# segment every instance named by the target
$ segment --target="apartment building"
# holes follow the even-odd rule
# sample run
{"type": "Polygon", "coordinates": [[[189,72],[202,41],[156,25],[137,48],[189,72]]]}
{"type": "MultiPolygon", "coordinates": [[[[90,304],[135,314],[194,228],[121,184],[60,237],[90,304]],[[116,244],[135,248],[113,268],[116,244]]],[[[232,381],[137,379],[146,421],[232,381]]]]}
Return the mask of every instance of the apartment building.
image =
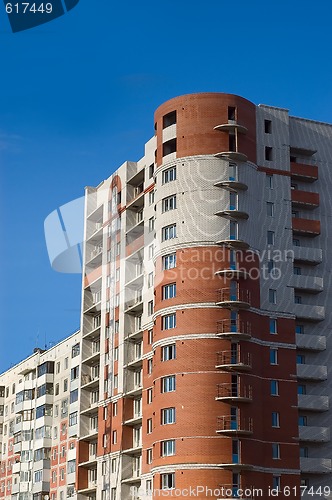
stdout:
{"type": "Polygon", "coordinates": [[[64,500],[68,498],[76,499],[76,455],[78,428],[78,394],[80,382],[80,333],[77,332],[48,350],[35,349],[35,353],[0,376],[0,498],[16,500],[64,500]]]}
{"type": "Polygon", "coordinates": [[[184,499],[188,488],[204,487],[196,498],[235,498],[246,489],[245,498],[253,498],[253,488],[261,489],[260,497],[270,498],[272,489],[281,498],[301,496],[300,488],[312,498],[322,498],[332,488],[332,449],[330,437],[331,412],[329,402],[332,380],[329,370],[330,348],[331,259],[329,250],[331,243],[332,125],[290,116],[286,109],[254,104],[239,96],[219,93],[201,93],[174,98],[160,106],[155,113],[155,134],[145,145],[144,157],[137,162],[127,162],[96,188],[86,187],[84,270],[82,293],[82,375],[87,381],[81,386],[77,489],[81,498],[118,500],[145,497],[147,490],[157,499],[165,489],[184,499]]]}

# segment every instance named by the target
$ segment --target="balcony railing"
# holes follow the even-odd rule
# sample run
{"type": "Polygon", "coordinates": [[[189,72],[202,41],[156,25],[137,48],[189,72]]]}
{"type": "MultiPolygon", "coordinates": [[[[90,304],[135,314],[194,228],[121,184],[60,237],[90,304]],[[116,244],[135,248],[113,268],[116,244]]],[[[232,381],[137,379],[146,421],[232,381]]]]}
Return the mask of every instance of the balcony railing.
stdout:
{"type": "Polygon", "coordinates": [[[318,167],[316,166],[304,164],[293,162],[292,161],[290,165],[291,177],[292,179],[297,180],[304,182],[313,182],[317,180],[318,178],[318,167]]]}
{"type": "Polygon", "coordinates": [[[222,351],[217,353],[216,368],[221,368],[227,370],[227,369],[236,371],[241,370],[241,371],[246,370],[250,370],[252,366],[251,359],[251,354],[243,352],[222,351]]]}
{"type": "Polygon", "coordinates": [[[292,225],[293,233],[296,234],[314,237],[320,235],[321,230],[320,227],[320,221],[318,220],[307,219],[295,217],[293,217],[292,220],[292,225]]]}
{"type": "Polygon", "coordinates": [[[234,383],[231,382],[227,383],[217,384],[217,391],[216,400],[224,400],[246,402],[250,402],[252,399],[252,386],[239,383],[234,383]]]}
{"type": "Polygon", "coordinates": [[[312,209],[318,207],[319,205],[319,193],[304,191],[295,189],[291,191],[291,195],[292,205],[295,206],[312,209]]]}
{"type": "Polygon", "coordinates": [[[332,472],[332,460],[328,458],[310,458],[304,457],[300,459],[300,465],[301,473],[324,474],[328,474],[332,472]]]}
{"type": "Polygon", "coordinates": [[[229,434],[244,435],[253,433],[253,421],[251,417],[246,418],[242,417],[235,418],[235,419],[228,415],[226,416],[222,416],[218,417],[217,422],[217,431],[215,432],[222,434],[222,433],[229,434]]]}
{"type": "Polygon", "coordinates": [[[326,442],[330,441],[330,429],[329,427],[307,426],[299,426],[299,440],[301,441],[316,442],[326,442]]]}
{"type": "Polygon", "coordinates": [[[327,366],[317,365],[301,364],[297,364],[297,376],[299,379],[314,380],[326,380],[327,378],[327,366]]]}
{"type": "Polygon", "coordinates": [[[308,350],[317,351],[321,351],[326,349],[326,337],[324,336],[313,335],[307,334],[296,334],[296,346],[301,349],[308,350]]]}
{"type": "Polygon", "coordinates": [[[229,307],[246,308],[250,308],[250,291],[238,288],[235,291],[230,288],[223,288],[223,289],[218,290],[217,306],[225,307],[229,307]]]}
{"type": "Polygon", "coordinates": [[[306,395],[298,394],[298,408],[301,410],[321,412],[329,410],[329,396],[310,395],[306,395]]]}
{"type": "Polygon", "coordinates": [[[251,325],[249,322],[241,321],[240,320],[236,321],[225,319],[226,320],[221,320],[217,322],[217,335],[221,337],[238,338],[247,338],[247,339],[251,337],[251,325]]]}

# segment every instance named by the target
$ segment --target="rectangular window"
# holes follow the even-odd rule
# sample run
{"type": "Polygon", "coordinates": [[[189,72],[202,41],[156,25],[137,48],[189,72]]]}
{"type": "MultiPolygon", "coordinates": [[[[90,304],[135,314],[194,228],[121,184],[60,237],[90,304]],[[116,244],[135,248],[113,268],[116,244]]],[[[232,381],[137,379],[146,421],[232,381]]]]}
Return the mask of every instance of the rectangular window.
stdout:
{"type": "Polygon", "coordinates": [[[270,334],[277,334],[277,320],[275,319],[270,319],[270,334]]]}
{"type": "Polygon", "coordinates": [[[152,402],[153,397],[153,393],[152,388],[149,388],[147,391],[147,404],[151,404],[152,402]]]}
{"type": "Polygon", "coordinates": [[[163,258],[163,269],[166,270],[172,269],[176,267],[176,253],[172,253],[172,254],[165,255],[163,258]]]}
{"type": "Polygon", "coordinates": [[[274,203],[270,202],[266,202],[266,206],[267,216],[269,216],[273,217],[274,215],[274,203]]]}
{"type": "Polygon", "coordinates": [[[269,303],[274,304],[276,304],[276,290],[272,289],[269,289],[269,303]]]}
{"type": "Polygon", "coordinates": [[[149,179],[153,177],[154,171],[154,164],[152,164],[148,167],[149,171],[149,179]]]}
{"type": "Polygon", "coordinates": [[[80,353],[80,344],[78,343],[72,347],[72,358],[73,358],[79,355],[80,353]]]}
{"type": "Polygon", "coordinates": [[[161,456],[163,457],[167,456],[171,456],[175,455],[175,441],[173,438],[172,440],[168,440],[164,441],[161,442],[161,456]]]}
{"type": "Polygon", "coordinates": [[[275,490],[279,491],[281,490],[280,486],[281,484],[281,480],[280,476],[273,476],[273,482],[272,486],[275,490]]]}
{"type": "Polygon", "coordinates": [[[162,329],[164,330],[171,329],[176,327],[176,313],[173,313],[162,317],[162,329]]]}
{"type": "Polygon", "coordinates": [[[305,364],[305,356],[300,354],[299,354],[296,356],[296,360],[297,364],[305,364]]]}
{"type": "Polygon", "coordinates": [[[176,224],[171,224],[173,225],[166,226],[162,228],[162,241],[166,241],[171,239],[176,238],[177,234],[176,233],[176,224]]]}
{"type": "Polygon", "coordinates": [[[149,245],[148,256],[149,260],[151,260],[154,256],[154,244],[150,244],[152,245],[149,245]]]}
{"type": "Polygon", "coordinates": [[[275,459],[280,459],[280,445],[277,443],[272,443],[272,458],[275,459]]]}
{"type": "Polygon", "coordinates": [[[300,244],[300,240],[298,239],[293,239],[293,246],[299,246],[297,247],[302,246],[300,244]]]}
{"type": "Polygon", "coordinates": [[[270,364],[273,365],[277,365],[278,363],[278,350],[273,348],[270,348],[270,364]]]}
{"type": "Polygon", "coordinates": [[[268,259],[268,272],[269,274],[273,273],[274,267],[274,261],[270,259],[269,261],[268,259]]]}
{"type": "Polygon", "coordinates": [[[151,288],[153,286],[154,282],[154,272],[152,272],[148,274],[148,288],[151,288]]]}
{"type": "Polygon", "coordinates": [[[74,402],[78,401],[78,389],[71,391],[70,394],[70,404],[74,403],[74,402]]]}
{"type": "Polygon", "coordinates": [[[153,189],[152,191],[149,192],[149,205],[153,204],[154,202],[154,197],[155,193],[153,189]]]}
{"type": "Polygon", "coordinates": [[[175,359],[176,357],[176,348],[175,344],[169,344],[171,345],[163,346],[162,349],[162,361],[166,361],[175,359]]]}
{"type": "Polygon", "coordinates": [[[162,200],[162,212],[165,212],[176,209],[176,195],[172,195],[167,197],[162,200]]]}
{"type": "Polygon", "coordinates": [[[272,147],[270,147],[266,146],[265,149],[265,160],[268,161],[272,161],[272,147]]]}
{"type": "Polygon", "coordinates": [[[175,408],[163,408],[161,411],[161,423],[162,425],[175,424],[175,408]]]}
{"type": "Polygon", "coordinates": [[[267,244],[272,245],[276,244],[275,243],[275,232],[273,231],[267,231],[267,244]]]}
{"type": "Polygon", "coordinates": [[[176,110],[172,111],[163,116],[163,129],[164,129],[174,124],[176,124],[176,110]]]}
{"type": "Polygon", "coordinates": [[[165,474],[161,474],[161,489],[165,490],[166,489],[174,489],[175,487],[175,473],[169,473],[165,474]]]}
{"type": "Polygon", "coordinates": [[[301,267],[295,266],[294,265],[293,270],[294,275],[301,275],[301,267]]]}
{"type": "Polygon", "coordinates": [[[176,283],[171,283],[173,284],[164,285],[162,288],[162,299],[165,300],[173,298],[176,296],[176,283]]]}
{"type": "Polygon", "coordinates": [[[78,420],[78,413],[77,411],[72,413],[69,416],[69,426],[73,426],[77,424],[78,420]]]}
{"type": "Polygon", "coordinates": [[[171,392],[175,391],[176,385],[175,375],[170,375],[172,376],[163,377],[161,380],[161,391],[162,393],[171,392]]]}
{"type": "Polygon", "coordinates": [[[147,460],[147,464],[151,464],[152,462],[152,448],[148,448],[150,449],[147,449],[147,455],[146,453],[147,460]]]}
{"type": "Polygon", "coordinates": [[[148,418],[150,419],[147,419],[147,434],[151,434],[152,432],[152,418],[148,418]]]}
{"type": "Polygon", "coordinates": [[[264,132],[267,134],[271,134],[272,132],[272,124],[271,120],[269,120],[265,119],[264,122],[264,132]]]}
{"type": "Polygon", "coordinates": [[[155,231],[154,230],[155,225],[155,221],[154,217],[151,217],[149,220],[149,232],[155,231]]]}
{"type": "Polygon", "coordinates": [[[296,325],[295,328],[295,333],[298,334],[303,334],[304,332],[304,326],[302,325],[296,325]]]}
{"type": "Polygon", "coordinates": [[[297,391],[299,395],[305,395],[306,393],[306,385],[304,384],[298,384],[298,388],[297,386],[298,391],[297,391]]]}
{"type": "Polygon", "coordinates": [[[294,299],[295,304],[302,304],[302,297],[298,295],[296,295],[295,294],[294,299]]]}
{"type": "Polygon", "coordinates": [[[299,416],[298,419],[298,425],[301,426],[307,426],[307,417],[305,416],[299,416]]]}
{"type": "Polygon", "coordinates": [[[153,330],[151,329],[152,330],[148,330],[148,343],[150,346],[153,342],[153,330]]]}
{"type": "Polygon", "coordinates": [[[167,169],[162,172],[162,183],[165,184],[170,182],[176,180],[176,168],[175,166],[167,169]]]}
{"type": "Polygon", "coordinates": [[[273,189],[273,175],[270,175],[266,174],[266,187],[269,189],[273,189]]]}
{"type": "Polygon", "coordinates": [[[271,380],[270,383],[270,391],[271,395],[275,396],[279,395],[279,391],[278,382],[277,380],[271,380]]]}
{"type": "Polygon", "coordinates": [[[153,301],[154,300],[148,302],[148,316],[151,316],[153,314],[154,304],[153,306],[153,301]]]}
{"type": "Polygon", "coordinates": [[[279,428],[280,426],[280,421],[279,423],[280,416],[278,412],[272,412],[272,427],[279,428]]]}

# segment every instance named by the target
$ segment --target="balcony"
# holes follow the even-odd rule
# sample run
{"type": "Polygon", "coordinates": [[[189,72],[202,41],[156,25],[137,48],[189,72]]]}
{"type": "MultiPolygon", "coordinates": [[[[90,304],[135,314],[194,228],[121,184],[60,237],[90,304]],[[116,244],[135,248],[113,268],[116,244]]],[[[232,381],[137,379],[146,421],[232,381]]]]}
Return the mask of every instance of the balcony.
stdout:
{"type": "Polygon", "coordinates": [[[294,262],[300,262],[317,265],[318,264],[322,262],[322,250],[318,248],[303,247],[299,246],[294,246],[293,249],[294,258],[294,262]]]}
{"type": "Polygon", "coordinates": [[[216,187],[227,189],[227,190],[232,191],[242,190],[244,191],[248,189],[248,185],[238,180],[233,179],[229,178],[231,179],[227,179],[220,181],[217,182],[213,185],[216,187]]]}
{"type": "Polygon", "coordinates": [[[240,436],[251,435],[253,432],[253,425],[252,418],[241,418],[241,417],[234,419],[228,415],[226,416],[222,416],[218,417],[217,422],[217,428],[216,432],[219,434],[240,436]]]}
{"type": "Polygon", "coordinates": [[[249,218],[249,214],[246,212],[239,210],[236,208],[230,208],[228,209],[222,210],[215,213],[216,216],[218,216],[234,220],[241,219],[246,220],[249,218]]]}
{"type": "Polygon", "coordinates": [[[252,387],[253,386],[230,382],[228,383],[217,384],[217,396],[214,398],[218,401],[231,402],[252,402],[252,387]]]}
{"type": "Polygon", "coordinates": [[[228,499],[232,500],[235,499],[252,500],[252,496],[251,492],[255,491],[254,490],[254,487],[247,487],[239,485],[233,484],[224,484],[219,486],[219,490],[220,489],[223,496],[217,499],[218,500],[224,500],[228,499]],[[240,497],[239,490],[241,490],[241,495],[240,497]]]}
{"type": "Polygon", "coordinates": [[[298,396],[298,409],[308,411],[323,412],[329,409],[329,396],[308,395],[304,395],[300,394],[298,396]]]}
{"type": "Polygon", "coordinates": [[[310,237],[314,237],[319,236],[321,231],[320,228],[320,222],[319,220],[307,219],[297,217],[293,217],[292,220],[292,224],[293,234],[306,236],[310,237]]]}
{"type": "Polygon", "coordinates": [[[318,168],[317,166],[309,165],[293,162],[290,163],[290,168],[291,176],[292,180],[295,180],[303,182],[308,182],[312,183],[318,179],[318,168]]]}
{"type": "Polygon", "coordinates": [[[214,154],[215,157],[223,159],[232,160],[239,162],[247,162],[248,156],[243,153],[241,153],[237,151],[223,151],[225,152],[221,152],[214,154]]]}
{"type": "Polygon", "coordinates": [[[85,257],[86,261],[86,265],[90,268],[96,268],[100,266],[102,262],[102,253],[103,249],[102,244],[98,244],[100,245],[92,246],[91,249],[86,248],[86,255],[85,257]]]}
{"type": "Polygon", "coordinates": [[[311,442],[326,442],[330,441],[330,428],[328,427],[306,426],[299,426],[299,439],[300,441],[311,442]]]}
{"type": "Polygon", "coordinates": [[[243,240],[241,240],[236,237],[230,236],[230,237],[225,239],[216,241],[216,245],[226,246],[230,248],[239,249],[245,250],[249,248],[249,244],[243,240]]]}
{"type": "Polygon", "coordinates": [[[318,381],[322,381],[327,379],[327,367],[325,366],[317,365],[301,364],[297,364],[297,378],[300,379],[318,381]]]}
{"type": "Polygon", "coordinates": [[[216,368],[229,371],[250,371],[252,367],[251,354],[242,352],[223,351],[217,353],[217,357],[216,368]]]}
{"type": "Polygon", "coordinates": [[[318,207],[319,205],[319,194],[314,192],[309,192],[300,190],[296,190],[294,188],[291,192],[291,196],[292,206],[295,207],[303,208],[308,209],[313,209],[318,207]]]}
{"type": "Polygon", "coordinates": [[[325,319],[325,308],[322,306],[317,306],[305,304],[294,304],[293,307],[294,313],[297,319],[301,319],[311,321],[321,321],[325,319]]]}
{"type": "Polygon", "coordinates": [[[332,472],[332,460],[327,458],[305,458],[301,457],[300,460],[300,467],[301,473],[316,474],[328,474],[332,472]]]}
{"type": "Polygon", "coordinates": [[[125,305],[125,313],[127,313],[137,315],[141,315],[143,311],[143,296],[144,295],[140,294],[138,296],[133,299],[126,302],[125,305]]]}
{"type": "Polygon", "coordinates": [[[235,131],[241,134],[246,134],[248,130],[246,127],[240,124],[235,120],[228,120],[228,122],[226,123],[215,126],[214,129],[215,130],[223,132],[230,132],[235,133],[235,131]]]}
{"type": "Polygon", "coordinates": [[[246,309],[250,308],[250,292],[247,290],[243,290],[238,288],[237,290],[233,290],[230,288],[225,288],[218,290],[218,298],[216,304],[217,305],[224,308],[239,309],[246,309]]]}
{"type": "Polygon", "coordinates": [[[81,389],[92,391],[97,388],[99,387],[99,376],[92,377],[89,375],[82,375],[81,380],[81,389]]]}
{"type": "Polygon", "coordinates": [[[250,276],[244,268],[235,268],[235,265],[234,268],[232,267],[226,269],[222,269],[215,272],[215,275],[218,276],[234,280],[242,279],[246,279],[250,276]]]}
{"type": "Polygon", "coordinates": [[[123,422],[123,425],[131,426],[133,427],[138,425],[142,423],[142,415],[141,413],[135,415],[131,418],[128,419],[123,422]]]}
{"type": "Polygon", "coordinates": [[[323,291],[323,278],[318,277],[314,276],[302,275],[293,275],[290,280],[290,284],[288,285],[295,289],[306,292],[311,293],[319,293],[323,291]]]}
{"type": "Polygon", "coordinates": [[[221,338],[233,339],[246,340],[251,338],[251,324],[248,322],[240,321],[236,321],[225,319],[226,320],[221,320],[217,322],[217,335],[221,338]]]}
{"type": "Polygon", "coordinates": [[[326,338],[327,337],[323,336],[304,334],[296,334],[296,347],[300,349],[307,350],[318,351],[322,351],[326,349],[326,338]]]}

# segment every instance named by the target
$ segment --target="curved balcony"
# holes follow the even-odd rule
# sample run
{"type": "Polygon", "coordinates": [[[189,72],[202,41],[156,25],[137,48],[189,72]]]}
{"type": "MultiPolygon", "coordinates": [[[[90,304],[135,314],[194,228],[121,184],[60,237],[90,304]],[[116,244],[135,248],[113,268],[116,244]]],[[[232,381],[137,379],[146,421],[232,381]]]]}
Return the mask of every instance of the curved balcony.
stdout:
{"type": "Polygon", "coordinates": [[[230,288],[224,288],[217,291],[219,296],[216,305],[225,308],[247,309],[250,308],[250,293],[248,290],[244,290],[238,289],[234,291],[230,288]]]}
{"type": "Polygon", "coordinates": [[[246,134],[248,131],[247,127],[244,126],[238,123],[234,120],[231,120],[226,123],[215,126],[214,129],[215,130],[223,132],[233,132],[237,131],[237,132],[242,134],[246,134]]]}
{"type": "Polygon", "coordinates": [[[217,396],[214,398],[218,401],[231,402],[243,402],[248,403],[252,401],[252,386],[238,383],[226,382],[228,383],[217,384],[217,396]]]}
{"type": "Polygon", "coordinates": [[[214,214],[221,217],[224,217],[230,219],[242,219],[246,220],[249,218],[249,214],[246,212],[239,210],[236,208],[231,207],[231,208],[219,211],[214,214]]]}
{"type": "Polygon", "coordinates": [[[241,153],[237,151],[223,151],[225,152],[221,152],[214,154],[215,157],[223,159],[232,160],[240,162],[246,162],[248,158],[244,153],[241,153]]]}
{"type": "Polygon", "coordinates": [[[221,338],[225,338],[235,340],[235,339],[246,340],[251,338],[251,324],[248,322],[240,321],[236,321],[225,319],[226,320],[221,320],[217,322],[217,335],[221,338]]]}
{"type": "Polygon", "coordinates": [[[216,276],[224,277],[235,280],[241,279],[246,279],[249,277],[249,273],[244,269],[243,268],[239,269],[234,268],[230,267],[230,268],[218,270],[215,273],[216,276]]]}
{"type": "Polygon", "coordinates": [[[222,351],[217,353],[217,357],[216,368],[225,370],[230,371],[250,371],[252,367],[251,354],[249,353],[244,353],[240,351],[238,352],[234,352],[227,350],[229,351],[222,351]]]}
{"type": "Polygon", "coordinates": [[[217,422],[217,428],[216,432],[219,434],[240,436],[251,435],[253,432],[253,422],[251,417],[247,418],[233,418],[229,415],[223,416],[218,417],[217,422]]]}
{"type": "Polygon", "coordinates": [[[219,245],[226,246],[230,248],[239,249],[245,250],[249,248],[250,245],[246,242],[237,238],[229,237],[229,238],[221,240],[216,241],[216,244],[219,245]]]}
{"type": "Polygon", "coordinates": [[[230,190],[230,191],[243,190],[245,190],[244,191],[248,189],[248,185],[244,183],[234,179],[229,179],[227,180],[219,181],[214,184],[215,187],[218,187],[230,190]]]}

